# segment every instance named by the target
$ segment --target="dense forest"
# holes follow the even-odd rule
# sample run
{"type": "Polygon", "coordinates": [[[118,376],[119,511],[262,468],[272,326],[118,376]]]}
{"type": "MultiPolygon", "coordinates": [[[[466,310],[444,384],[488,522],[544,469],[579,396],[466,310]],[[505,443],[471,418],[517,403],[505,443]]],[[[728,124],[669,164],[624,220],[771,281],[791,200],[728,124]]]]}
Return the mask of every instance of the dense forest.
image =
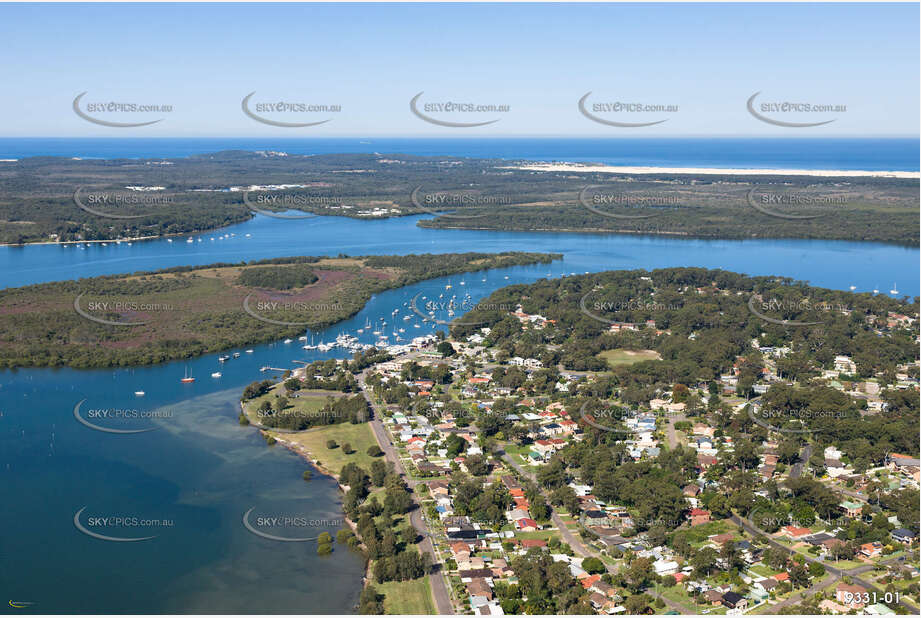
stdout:
{"type": "Polygon", "coordinates": [[[110,240],[202,232],[245,221],[257,212],[293,210],[362,219],[427,214],[418,225],[447,228],[640,233],[719,238],[816,238],[877,241],[913,245],[918,243],[918,192],[916,180],[884,178],[831,178],[784,176],[696,176],[666,173],[647,175],[611,174],[586,171],[542,172],[520,169],[515,161],[379,154],[301,155],[278,156],[272,153],[230,151],[177,159],[78,160],[53,157],[36,157],[5,164],[0,171],[0,243],[110,240]],[[88,199],[95,194],[121,199],[116,206],[109,202],[88,206],[88,199]],[[758,204],[769,196],[780,204],[767,209],[758,204]],[[125,190],[128,186],[160,189],[125,190]]]}

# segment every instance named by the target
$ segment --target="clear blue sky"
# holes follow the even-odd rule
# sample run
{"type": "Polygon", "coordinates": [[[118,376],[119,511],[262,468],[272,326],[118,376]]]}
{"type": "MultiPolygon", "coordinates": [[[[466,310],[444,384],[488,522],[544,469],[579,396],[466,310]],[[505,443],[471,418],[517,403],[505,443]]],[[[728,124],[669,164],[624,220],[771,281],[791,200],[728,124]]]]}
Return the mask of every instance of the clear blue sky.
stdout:
{"type": "Polygon", "coordinates": [[[919,135],[919,4],[678,4],[666,5],[434,4],[372,5],[212,4],[157,5],[106,4],[0,4],[1,82],[0,136],[432,136],[541,135],[596,136],[749,135],[797,137],[919,135]],[[786,129],[757,121],[745,109],[746,98],[760,90],[764,100],[846,104],[846,113],[803,115],[805,120],[837,118],[833,124],[809,129],[786,129]],[[474,129],[449,129],[425,123],[409,113],[409,99],[422,90],[429,101],[449,100],[510,105],[511,111],[503,114],[434,116],[452,120],[502,119],[496,124],[474,129]],[[175,110],[166,114],[124,114],[118,120],[166,119],[157,125],[130,129],[99,127],[79,118],[70,107],[75,96],[87,90],[86,100],[170,104],[175,110]],[[259,124],[241,113],[241,98],[255,90],[254,102],[285,101],[342,105],[341,113],[265,116],[286,120],[335,118],[332,122],[313,128],[284,129],[259,124]],[[577,100],[590,90],[593,101],[623,101],[680,106],[678,113],[608,116],[626,121],[669,119],[665,124],[639,129],[612,128],[593,123],[578,112],[577,100]]]}

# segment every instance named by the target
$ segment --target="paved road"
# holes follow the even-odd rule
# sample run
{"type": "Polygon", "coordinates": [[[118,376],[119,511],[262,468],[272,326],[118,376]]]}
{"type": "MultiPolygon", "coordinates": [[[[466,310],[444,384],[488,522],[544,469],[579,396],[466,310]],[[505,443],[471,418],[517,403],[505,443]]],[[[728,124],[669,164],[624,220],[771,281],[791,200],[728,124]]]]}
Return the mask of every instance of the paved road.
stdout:
{"type": "Polygon", "coordinates": [[[677,414],[677,415],[669,417],[669,421],[666,427],[666,432],[668,444],[670,449],[673,450],[678,446],[678,440],[677,433],[675,429],[675,422],[685,421],[687,417],[683,414],[677,414]]]}
{"type": "Polygon", "coordinates": [[[836,487],[836,490],[840,493],[864,503],[869,503],[868,497],[864,494],[859,493],[848,489],[844,487],[836,487]]]}
{"type": "MultiPolygon", "coordinates": [[[[555,510],[552,510],[551,520],[558,529],[563,540],[572,547],[575,553],[582,557],[597,555],[584,545],[579,537],[566,527],[565,523],[555,510]]],[[[529,479],[539,487],[534,474],[526,470],[519,464],[507,453],[503,452],[503,459],[524,477],[529,479]]],[[[541,489],[542,494],[549,502],[549,496],[541,489]]]]}
{"type": "MultiPolygon", "coordinates": [[[[429,555],[433,566],[429,574],[430,589],[439,615],[451,615],[455,614],[448,586],[440,564],[428,529],[422,515],[422,508],[413,491],[412,498],[416,508],[410,512],[409,520],[412,526],[424,538],[419,544],[421,550],[429,555]]],[[[393,462],[395,471],[401,476],[410,488],[414,488],[418,482],[407,478],[406,471],[399,457],[397,450],[390,440],[389,435],[381,420],[380,413],[366,388],[365,382],[366,372],[362,372],[357,379],[362,393],[374,412],[374,418],[369,422],[376,440],[384,454],[387,461],[393,462]]]]}
{"type": "Polygon", "coordinates": [[[829,577],[824,577],[818,582],[814,584],[808,589],[795,593],[786,599],[777,603],[764,613],[771,614],[776,614],[781,609],[800,602],[805,598],[810,597],[824,589],[838,580],[840,576],[829,572],[829,577]]]}
{"type": "Polygon", "coordinates": [[[793,465],[790,472],[789,477],[794,479],[801,476],[805,466],[812,454],[813,446],[807,443],[801,452],[798,460],[793,465]]]}
{"type": "MultiPolygon", "coordinates": [[[[802,558],[808,562],[815,562],[823,565],[827,572],[831,573],[835,578],[847,576],[853,581],[863,586],[869,590],[875,590],[883,592],[877,584],[865,578],[859,577],[863,574],[874,570],[875,565],[869,564],[849,569],[842,569],[813,557],[797,553],[797,556],[802,558]]],[[[768,533],[761,530],[748,520],[734,514],[729,519],[752,534],[764,536],[770,545],[792,554],[793,550],[771,538],[768,533]]],[[[919,614],[919,609],[902,597],[899,604],[915,614],[919,614]]],[[[899,562],[898,558],[880,562],[884,565],[899,562]]],[[[778,604],[775,608],[782,605],[778,604]]]]}
{"type": "MultiPolygon", "coordinates": [[[[601,559],[601,554],[583,543],[580,538],[567,528],[560,516],[553,509],[551,519],[559,530],[562,538],[580,558],[595,557],[601,559]]],[[[546,492],[537,482],[534,474],[524,469],[521,465],[514,461],[513,457],[507,453],[502,452],[503,459],[524,477],[533,481],[549,504],[549,497],[546,492]]],[[[664,597],[653,590],[646,590],[647,594],[654,598],[661,598],[668,608],[683,614],[695,614],[700,612],[664,597]]],[[[608,573],[616,574],[617,569],[613,566],[602,560],[608,573]]]]}

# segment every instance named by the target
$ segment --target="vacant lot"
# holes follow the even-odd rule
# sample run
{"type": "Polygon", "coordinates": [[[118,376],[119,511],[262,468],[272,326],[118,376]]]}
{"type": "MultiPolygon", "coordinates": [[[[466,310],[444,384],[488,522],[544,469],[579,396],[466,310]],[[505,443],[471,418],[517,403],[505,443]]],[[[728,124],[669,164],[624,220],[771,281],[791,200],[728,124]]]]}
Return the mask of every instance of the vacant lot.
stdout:
{"type": "Polygon", "coordinates": [[[308,430],[303,432],[291,434],[273,434],[277,437],[300,446],[312,455],[314,460],[318,460],[325,469],[337,475],[345,464],[351,462],[367,470],[374,459],[366,453],[368,447],[378,444],[368,423],[355,424],[347,423],[342,423],[308,430]],[[333,449],[327,449],[326,442],[331,439],[336,441],[339,446],[333,449]],[[355,452],[348,454],[343,452],[342,445],[349,443],[355,452]]]}
{"type": "Polygon", "coordinates": [[[374,584],[378,592],[385,595],[384,603],[385,613],[392,615],[396,614],[405,615],[433,615],[437,614],[430,592],[429,576],[417,579],[401,582],[386,582],[382,584],[374,584]]]}

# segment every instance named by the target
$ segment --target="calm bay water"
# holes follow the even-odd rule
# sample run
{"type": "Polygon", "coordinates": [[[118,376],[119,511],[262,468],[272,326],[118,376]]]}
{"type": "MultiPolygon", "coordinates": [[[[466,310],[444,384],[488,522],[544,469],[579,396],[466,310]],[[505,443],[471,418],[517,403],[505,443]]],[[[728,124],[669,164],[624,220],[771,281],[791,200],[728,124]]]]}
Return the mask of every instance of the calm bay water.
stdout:
{"type": "Polygon", "coordinates": [[[191,244],[184,238],[118,244],[90,244],[81,249],[67,244],[0,248],[0,287],[11,287],[40,282],[150,270],[183,265],[196,265],[297,255],[444,253],[474,251],[539,251],[564,253],[565,259],[545,271],[555,275],[614,269],[655,268],[674,266],[696,266],[725,269],[755,275],[780,275],[802,280],[818,286],[847,290],[853,284],[858,292],[876,289],[887,293],[895,282],[900,292],[917,296],[919,287],[918,249],[875,243],[811,240],[705,240],[606,234],[544,233],[428,229],[415,226],[419,216],[366,221],[337,217],[324,217],[302,220],[283,220],[259,216],[242,224],[221,229],[219,233],[195,234],[191,244]],[[234,237],[221,240],[219,236],[234,233],[234,237]]]}
{"type": "MultiPolygon", "coordinates": [[[[238,399],[244,385],[275,373],[259,373],[260,366],[294,368],[294,362],[341,356],[345,353],[306,351],[297,342],[264,344],[221,365],[215,355],[152,367],[83,371],[69,369],[0,371],[0,476],[8,498],[0,512],[0,581],[11,600],[36,603],[23,611],[39,613],[178,612],[349,613],[358,599],[362,562],[343,548],[322,559],[315,554],[315,543],[282,543],[254,536],[241,525],[245,511],[334,521],[342,516],[337,490],[330,479],[317,475],[307,484],[300,477],[306,463],[282,448],[267,448],[255,429],[237,425],[238,399]],[[92,409],[116,408],[160,412],[160,418],[111,426],[156,429],[130,436],[92,431],[74,419],[74,408],[81,400],[84,417],[92,409]],[[86,507],[78,521],[88,527],[93,516],[168,520],[169,526],[94,528],[102,533],[130,537],[157,535],[144,542],[106,542],[80,533],[73,516],[86,507]],[[193,385],[178,382],[187,370],[198,379],[193,385]]],[[[404,339],[433,331],[410,313],[406,303],[418,293],[435,299],[450,281],[454,293],[470,295],[473,303],[500,286],[586,272],[619,269],[697,266],[790,277],[828,288],[888,291],[895,285],[904,296],[919,294],[919,250],[882,244],[805,240],[714,241],[636,236],[434,230],[416,227],[417,217],[365,222],[331,217],[292,221],[258,217],[244,224],[183,239],[101,245],[0,247],[0,287],[108,274],[292,255],[389,254],[526,250],[564,253],[564,259],[553,264],[511,268],[435,280],[378,295],[355,317],[311,336],[319,343],[373,323],[392,336],[402,327],[404,339]]],[[[913,168],[880,163],[881,169],[917,169],[917,159],[913,168]]],[[[865,157],[853,166],[873,170],[865,157]]],[[[363,342],[376,339],[365,332],[363,342]]]]}

